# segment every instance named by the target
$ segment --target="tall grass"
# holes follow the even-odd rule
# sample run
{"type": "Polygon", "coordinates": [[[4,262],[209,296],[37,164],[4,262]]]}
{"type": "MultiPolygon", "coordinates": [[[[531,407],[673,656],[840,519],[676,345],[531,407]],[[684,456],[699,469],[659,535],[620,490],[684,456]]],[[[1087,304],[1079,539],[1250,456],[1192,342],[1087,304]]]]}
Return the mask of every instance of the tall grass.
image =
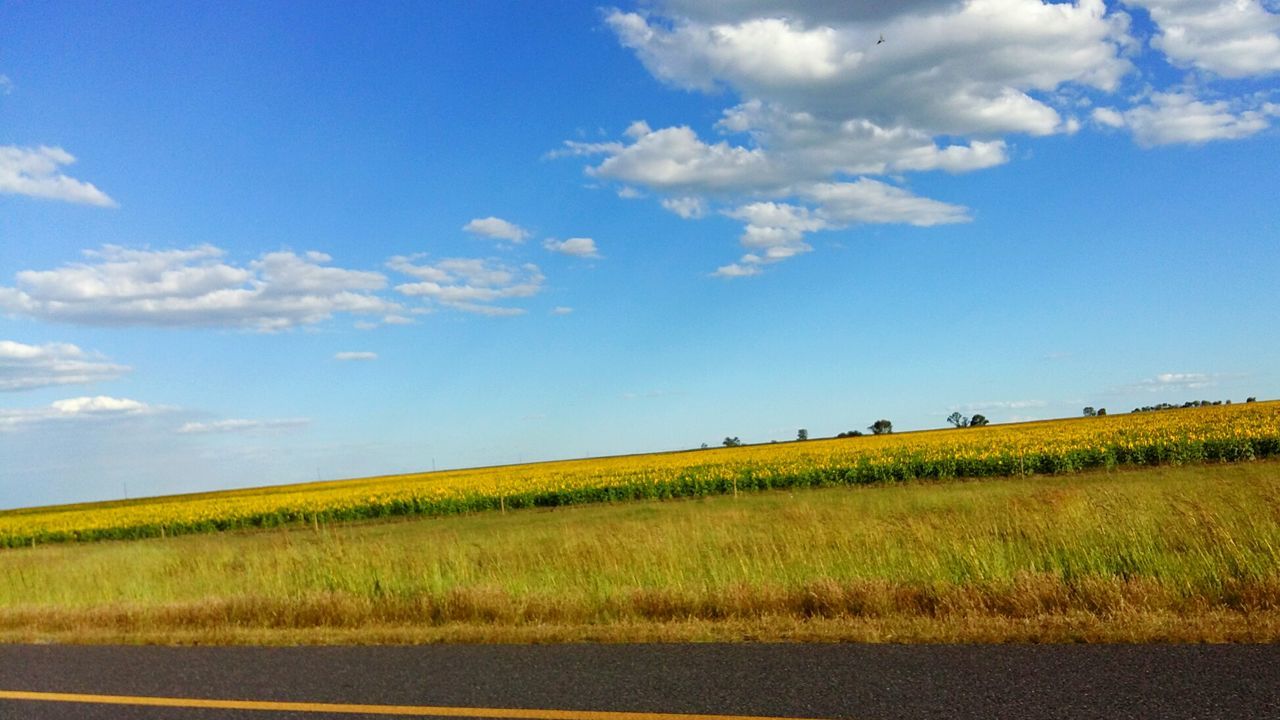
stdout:
{"type": "Polygon", "coordinates": [[[0,551],[0,638],[276,641],[581,638],[626,639],[823,637],[828,639],[1139,640],[1280,639],[1280,464],[1273,461],[1217,466],[1190,466],[1054,477],[840,488],[463,516],[0,551]]]}

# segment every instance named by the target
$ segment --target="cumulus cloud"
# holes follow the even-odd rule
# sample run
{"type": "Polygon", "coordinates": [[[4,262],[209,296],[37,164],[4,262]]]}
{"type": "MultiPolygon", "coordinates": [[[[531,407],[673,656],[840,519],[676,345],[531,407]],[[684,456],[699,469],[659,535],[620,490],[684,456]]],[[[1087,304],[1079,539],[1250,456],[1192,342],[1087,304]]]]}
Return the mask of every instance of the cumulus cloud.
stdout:
{"type": "Polygon", "coordinates": [[[885,4],[741,0],[706,4],[682,0],[657,3],[649,13],[607,11],[606,23],[657,79],[679,88],[710,93],[727,91],[737,98],[714,127],[723,137],[707,139],[686,124],[654,129],[643,121],[634,122],[617,142],[567,142],[558,154],[598,157],[585,171],[592,177],[654,192],[664,208],[688,220],[704,216],[712,203],[728,208],[728,216],[758,201],[807,208],[814,223],[804,228],[746,222],[740,242],[756,251],[712,273],[726,278],[759,274],[761,266],[808,250],[803,233],[869,222],[903,222],[925,226],[969,220],[967,209],[917,195],[869,176],[938,171],[957,175],[1009,162],[1008,134],[1044,135],[1076,132],[1081,123],[1057,107],[1056,92],[1068,86],[1110,93],[1134,67],[1123,53],[1131,44],[1127,16],[1095,0],[1049,5],[1036,0],[917,1],[885,4]]]}
{"type": "Polygon", "coordinates": [[[980,2],[918,4],[913,7],[893,4],[893,16],[870,19],[852,14],[825,13],[806,16],[803,9],[782,14],[762,3],[727,4],[716,18],[680,15],[683,6],[671,8],[672,17],[659,19],[615,10],[605,18],[624,46],[631,48],[654,76],[679,87],[702,90],[727,87],[742,96],[832,120],[867,119],[882,127],[904,126],[936,134],[1019,132],[1046,134],[1063,130],[1058,111],[1030,94],[1071,82],[1109,91],[1132,67],[1119,53],[1118,35],[1125,27],[1119,16],[1108,16],[1102,0],[1087,0],[1071,5],[1047,5],[1035,0],[987,0],[980,2]],[[887,42],[876,44],[881,33],[887,42]]]}
{"type": "Polygon", "coordinates": [[[129,367],[108,362],[70,343],[51,343],[40,345],[30,345],[8,340],[0,340],[0,391],[17,391],[57,385],[83,384],[114,379],[130,371],[129,367]]]}
{"type": "Polygon", "coordinates": [[[703,198],[695,196],[685,196],[683,197],[664,198],[661,202],[662,207],[684,219],[697,219],[705,216],[707,211],[707,203],[703,198]]]}
{"type": "Polygon", "coordinates": [[[134,400],[107,396],[85,396],[56,401],[45,407],[26,409],[0,409],[0,431],[9,431],[52,422],[104,421],[159,412],[165,409],[134,400]]]}
{"type": "Polygon", "coordinates": [[[617,146],[600,164],[588,169],[588,174],[595,177],[641,185],[665,192],[695,191],[700,192],[762,190],[785,184],[786,175],[761,149],[732,146],[725,140],[715,144],[704,143],[690,127],[682,126],[647,132],[629,144],[617,146]]]}
{"type": "Polygon", "coordinates": [[[377,353],[365,351],[345,351],[334,354],[334,360],[345,362],[352,361],[372,361],[378,359],[377,353]]]}
{"type": "Polygon", "coordinates": [[[531,263],[514,266],[495,260],[459,258],[444,259],[432,264],[416,264],[421,256],[396,256],[387,263],[389,268],[414,278],[418,281],[396,285],[395,290],[403,295],[432,301],[444,307],[471,313],[493,316],[507,316],[525,314],[525,309],[495,304],[500,301],[531,297],[541,292],[545,277],[537,266],[531,263]]]}
{"type": "Polygon", "coordinates": [[[245,433],[275,431],[300,428],[309,424],[311,420],[302,418],[274,419],[263,420],[259,419],[237,419],[233,418],[207,422],[187,422],[177,429],[177,433],[195,435],[245,433]]]}
{"type": "Polygon", "coordinates": [[[224,251],[209,245],[177,250],[138,250],[111,245],[84,253],[88,261],[69,264],[55,270],[27,270],[17,273],[15,287],[0,286],[0,312],[47,321],[106,326],[230,327],[274,331],[323,322],[338,314],[398,316],[404,308],[376,294],[388,283],[381,273],[331,267],[329,255],[312,251],[300,255],[286,251],[265,254],[244,266],[226,262],[224,251]]]}
{"type": "Polygon", "coordinates": [[[1127,4],[1147,9],[1158,30],[1150,45],[1163,52],[1175,65],[1195,68],[1229,78],[1240,78],[1280,71],[1280,15],[1268,10],[1257,0],[1127,0],[1127,4]]]}
{"type": "Polygon", "coordinates": [[[1105,126],[1130,129],[1139,145],[1148,147],[1171,144],[1199,144],[1219,140],[1235,140],[1253,135],[1269,127],[1270,121],[1268,116],[1280,114],[1271,104],[1257,103],[1251,108],[1241,107],[1241,101],[1204,101],[1187,92],[1165,93],[1153,93],[1145,102],[1123,111],[1107,107],[1096,108],[1092,115],[1094,120],[1105,126]]]}
{"type": "Polygon", "coordinates": [[[750,277],[761,273],[760,260],[758,256],[752,255],[747,255],[739,262],[731,263],[718,267],[711,275],[715,277],[730,278],[750,277]]]}
{"type": "Polygon", "coordinates": [[[44,146],[34,147],[0,146],[0,193],[4,193],[106,207],[115,207],[115,201],[92,184],[69,177],[61,172],[61,167],[75,163],[75,157],[61,148],[44,146]]]}
{"type": "MultiPolygon", "coordinates": [[[[830,229],[863,222],[904,222],[924,226],[969,220],[969,210],[904,191],[903,174],[921,172],[969,173],[1011,162],[1011,137],[1077,133],[1100,96],[1117,98],[1092,109],[1094,127],[1128,128],[1143,146],[1245,138],[1268,126],[1274,107],[1267,98],[1217,98],[1205,88],[1151,90],[1130,101],[1118,97],[1126,82],[1140,75],[1132,58],[1161,52],[1176,65],[1230,78],[1262,75],[1280,68],[1280,18],[1256,0],[1133,0],[1126,5],[1148,9],[1158,31],[1148,47],[1135,36],[1124,5],[1095,0],[1066,3],[1035,0],[914,0],[896,3],[766,0],[656,0],[642,12],[607,10],[604,22],[655,78],[676,88],[733,97],[710,136],[682,123],[656,128],[637,120],[617,140],[605,142],[568,141],[553,155],[595,158],[585,171],[592,178],[652,193],[664,208],[688,220],[704,216],[712,205],[732,210],[759,201],[805,206],[830,229]]],[[[790,230],[747,223],[743,238],[773,249],[775,259],[807,250],[790,230]]],[[[758,253],[717,269],[715,275],[738,277],[758,274],[768,255],[758,253]]]]}
{"type": "Polygon", "coordinates": [[[489,238],[521,243],[531,235],[529,231],[515,224],[500,218],[490,216],[490,217],[474,219],[468,222],[462,229],[467,232],[489,238]]]}
{"type": "Polygon", "coordinates": [[[788,203],[756,202],[725,211],[725,215],[746,223],[739,243],[750,251],[736,262],[718,268],[712,275],[727,278],[754,276],[762,272],[761,266],[781,261],[813,249],[804,239],[809,232],[845,228],[855,224],[899,223],[923,226],[963,222],[970,220],[965,208],[917,196],[903,189],[866,177],[853,182],[811,184],[795,189],[794,195],[813,204],[813,208],[788,203]]]}
{"type": "Polygon", "coordinates": [[[544,241],[543,246],[547,251],[583,258],[600,258],[593,238],[578,237],[560,241],[550,238],[544,241]]]}

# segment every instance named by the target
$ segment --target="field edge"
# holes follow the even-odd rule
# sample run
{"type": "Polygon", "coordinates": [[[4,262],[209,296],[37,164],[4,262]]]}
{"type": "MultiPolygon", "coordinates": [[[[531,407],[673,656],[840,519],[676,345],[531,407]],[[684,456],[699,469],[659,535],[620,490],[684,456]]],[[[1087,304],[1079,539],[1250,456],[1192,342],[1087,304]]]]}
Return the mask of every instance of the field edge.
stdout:
{"type": "Polygon", "coordinates": [[[1104,617],[1083,612],[1027,618],[973,616],[938,619],[918,617],[803,619],[787,616],[739,621],[708,621],[702,620],[598,625],[554,624],[507,626],[478,623],[454,623],[442,626],[402,625],[349,628],[284,628],[218,627],[176,630],[156,629],[125,631],[97,628],[44,632],[29,628],[0,628],[0,644],[48,644],[196,646],[200,645],[309,646],[412,645],[448,643],[472,644],[631,643],[787,643],[940,644],[1154,644],[1272,644],[1280,642],[1280,611],[1212,612],[1195,615],[1168,613],[1137,613],[1104,617]]]}

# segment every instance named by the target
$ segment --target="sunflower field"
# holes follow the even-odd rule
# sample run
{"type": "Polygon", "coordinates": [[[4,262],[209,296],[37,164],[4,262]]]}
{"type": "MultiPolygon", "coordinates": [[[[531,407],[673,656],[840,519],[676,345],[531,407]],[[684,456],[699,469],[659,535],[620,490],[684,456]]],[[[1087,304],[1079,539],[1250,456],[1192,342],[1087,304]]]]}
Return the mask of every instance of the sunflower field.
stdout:
{"type": "Polygon", "coordinates": [[[881,483],[910,480],[1039,475],[1134,466],[1245,461],[1280,455],[1280,401],[1026,423],[540,463],[266,487],[252,489],[15,510],[0,512],[0,547],[20,547],[39,543],[133,538],[409,515],[442,515],[492,510],[725,494],[758,490],[881,483]]]}

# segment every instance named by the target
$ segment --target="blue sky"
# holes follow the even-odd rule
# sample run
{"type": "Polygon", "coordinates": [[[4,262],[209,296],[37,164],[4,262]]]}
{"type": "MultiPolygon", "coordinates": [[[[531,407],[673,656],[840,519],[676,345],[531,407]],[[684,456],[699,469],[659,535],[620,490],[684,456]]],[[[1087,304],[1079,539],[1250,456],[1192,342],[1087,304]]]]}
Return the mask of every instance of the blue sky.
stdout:
{"type": "Polygon", "coordinates": [[[1154,0],[1043,5],[1029,0],[882,3],[675,0],[607,5],[505,3],[6,4],[0,7],[0,508],[427,469],[716,445],[728,434],[753,442],[834,435],[888,417],[898,430],[940,427],[953,410],[1003,421],[1076,415],[1085,404],[1121,411],[1159,402],[1280,397],[1274,312],[1280,305],[1280,141],[1280,16],[1275,3],[1154,0]]]}

